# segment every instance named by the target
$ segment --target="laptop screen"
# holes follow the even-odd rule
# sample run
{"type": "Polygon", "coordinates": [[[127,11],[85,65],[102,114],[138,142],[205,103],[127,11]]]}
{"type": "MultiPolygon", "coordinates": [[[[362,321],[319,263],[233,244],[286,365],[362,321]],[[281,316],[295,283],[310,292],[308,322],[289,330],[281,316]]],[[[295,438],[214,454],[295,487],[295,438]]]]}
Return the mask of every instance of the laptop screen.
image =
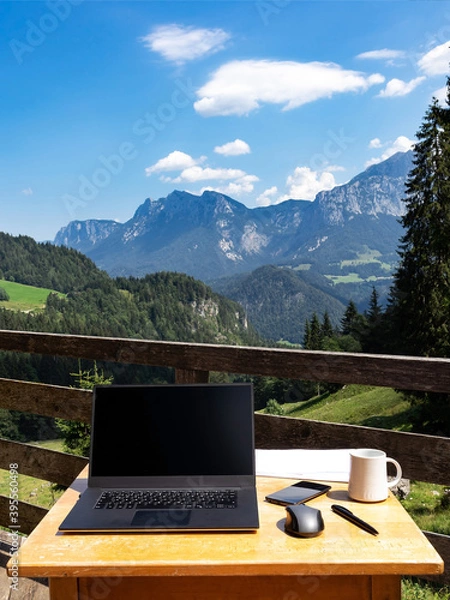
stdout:
{"type": "Polygon", "coordinates": [[[91,476],[96,477],[115,477],[249,475],[254,473],[253,395],[251,384],[194,384],[188,385],[127,386],[97,386],[94,391],[94,410],[91,443],[91,476]]]}

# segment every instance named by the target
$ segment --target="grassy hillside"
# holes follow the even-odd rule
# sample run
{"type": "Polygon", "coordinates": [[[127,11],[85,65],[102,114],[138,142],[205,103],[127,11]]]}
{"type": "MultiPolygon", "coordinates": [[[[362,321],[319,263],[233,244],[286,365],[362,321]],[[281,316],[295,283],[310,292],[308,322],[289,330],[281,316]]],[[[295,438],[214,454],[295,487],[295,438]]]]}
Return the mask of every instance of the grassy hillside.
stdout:
{"type": "Polygon", "coordinates": [[[64,297],[64,294],[55,291],[47,288],[42,288],[18,283],[0,279],[0,288],[3,288],[7,293],[10,299],[7,301],[1,301],[0,306],[1,307],[12,310],[16,310],[28,312],[31,311],[42,310],[45,306],[46,300],[50,293],[57,293],[59,297],[64,297]]]}
{"type": "Polygon", "coordinates": [[[408,415],[412,409],[410,405],[400,394],[389,388],[348,385],[335,393],[320,395],[307,401],[282,405],[284,416],[297,417],[330,422],[352,424],[404,431],[411,431],[408,415]]]}

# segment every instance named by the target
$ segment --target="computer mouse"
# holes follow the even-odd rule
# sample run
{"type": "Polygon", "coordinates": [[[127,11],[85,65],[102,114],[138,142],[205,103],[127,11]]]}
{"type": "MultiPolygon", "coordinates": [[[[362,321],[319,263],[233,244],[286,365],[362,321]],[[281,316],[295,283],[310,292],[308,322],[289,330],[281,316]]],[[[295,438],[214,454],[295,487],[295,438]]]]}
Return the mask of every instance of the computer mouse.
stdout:
{"type": "Polygon", "coordinates": [[[285,531],[292,535],[300,537],[312,537],[320,535],[324,529],[324,521],[320,510],[308,506],[304,504],[298,504],[294,505],[290,505],[286,507],[286,513],[285,531]]]}

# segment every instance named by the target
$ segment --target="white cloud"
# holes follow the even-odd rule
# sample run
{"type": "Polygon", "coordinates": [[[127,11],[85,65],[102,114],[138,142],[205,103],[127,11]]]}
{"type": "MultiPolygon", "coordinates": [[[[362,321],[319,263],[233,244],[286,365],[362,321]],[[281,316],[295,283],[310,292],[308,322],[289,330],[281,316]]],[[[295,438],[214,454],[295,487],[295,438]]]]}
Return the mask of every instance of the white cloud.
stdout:
{"type": "Polygon", "coordinates": [[[329,190],[337,186],[334,176],[331,171],[341,171],[345,170],[343,167],[332,165],[323,170],[315,171],[308,167],[296,167],[293,173],[286,178],[286,193],[280,194],[278,189],[275,185],[267,189],[258,196],[255,201],[256,206],[266,206],[275,205],[290,199],[313,201],[320,191],[329,190]]]}
{"type": "Polygon", "coordinates": [[[371,146],[374,147],[384,147],[385,149],[381,156],[377,158],[373,158],[366,162],[365,166],[366,168],[374,164],[377,164],[387,159],[392,156],[398,152],[405,152],[411,149],[415,142],[407,137],[405,136],[400,136],[393,142],[388,142],[379,146],[371,146]]]}
{"type": "Polygon", "coordinates": [[[29,187],[27,188],[22,190],[22,193],[27,196],[29,196],[33,194],[33,189],[32,191],[31,187],[29,187]]]}
{"type": "Polygon", "coordinates": [[[288,187],[288,193],[281,199],[287,199],[289,198],[307,200],[314,200],[318,192],[325,190],[329,190],[336,186],[334,175],[327,171],[321,172],[313,171],[308,167],[297,167],[292,175],[289,175],[286,182],[288,187]]]}
{"type": "Polygon", "coordinates": [[[450,60],[450,41],[448,41],[434,48],[424,55],[418,62],[419,67],[427,76],[446,75],[448,72],[450,60]]]}
{"type": "Polygon", "coordinates": [[[336,64],[319,62],[301,63],[289,61],[244,60],[230,62],[220,67],[206,84],[199,89],[197,93],[199,100],[194,103],[195,110],[203,116],[230,115],[246,115],[257,109],[264,103],[281,104],[284,110],[290,110],[310,102],[323,98],[328,98],[337,93],[359,92],[366,91],[370,86],[383,83],[385,79],[381,74],[366,75],[355,71],[346,70],[336,64]]]}
{"type": "Polygon", "coordinates": [[[391,61],[397,59],[405,58],[406,54],[404,51],[388,49],[386,47],[385,49],[375,50],[361,53],[355,57],[359,59],[372,60],[386,60],[391,61]]]}
{"type": "Polygon", "coordinates": [[[442,106],[446,106],[447,98],[447,86],[444,86],[435,91],[433,95],[438,101],[442,106]]]}
{"type": "Polygon", "coordinates": [[[230,156],[235,156],[239,155],[248,154],[251,152],[250,147],[247,143],[239,139],[235,139],[234,141],[225,144],[221,146],[216,146],[213,151],[221,155],[230,156]]]}
{"type": "Polygon", "coordinates": [[[373,138],[369,143],[369,148],[381,148],[382,146],[381,140],[378,138],[373,138]]]}
{"type": "Polygon", "coordinates": [[[165,157],[159,160],[153,165],[145,169],[146,175],[149,176],[155,173],[165,171],[175,171],[191,167],[197,164],[197,161],[187,154],[180,151],[174,151],[165,157]]]}
{"type": "Polygon", "coordinates": [[[230,35],[222,29],[210,29],[189,27],[176,24],[157,26],[151,33],[141,39],[145,46],[157,53],[163,56],[166,60],[180,64],[214,53],[224,48],[225,43],[229,40],[230,35]]]}
{"type": "Polygon", "coordinates": [[[410,93],[427,78],[422,76],[411,80],[412,81],[406,82],[396,78],[392,79],[387,83],[386,88],[379,93],[377,97],[397,97],[404,96],[410,93]]]}
{"type": "Polygon", "coordinates": [[[240,169],[226,168],[216,168],[208,166],[202,166],[207,157],[203,156],[198,159],[194,159],[189,155],[180,151],[174,151],[165,157],[159,160],[153,165],[145,169],[146,175],[149,176],[155,173],[160,173],[160,179],[163,183],[172,184],[178,183],[191,184],[208,181],[214,182],[214,184],[202,189],[213,189],[232,196],[237,196],[254,191],[254,182],[259,181],[259,178],[240,169]],[[178,175],[170,176],[163,173],[179,171],[178,175]]]}
{"type": "Polygon", "coordinates": [[[244,174],[243,176],[236,179],[237,180],[231,181],[225,185],[215,185],[212,187],[202,188],[202,192],[208,189],[213,189],[213,190],[235,198],[243,195],[248,194],[254,191],[254,183],[260,180],[259,178],[253,175],[244,174]]]}
{"type": "Polygon", "coordinates": [[[172,180],[174,183],[185,182],[193,183],[194,182],[209,180],[225,180],[238,179],[247,175],[245,172],[239,169],[215,168],[207,167],[203,167],[196,165],[184,169],[179,176],[172,180]]]}
{"type": "Polygon", "coordinates": [[[266,190],[256,198],[255,202],[257,206],[268,206],[274,204],[274,199],[276,195],[277,197],[278,192],[278,188],[276,186],[272,186],[266,190]]]}

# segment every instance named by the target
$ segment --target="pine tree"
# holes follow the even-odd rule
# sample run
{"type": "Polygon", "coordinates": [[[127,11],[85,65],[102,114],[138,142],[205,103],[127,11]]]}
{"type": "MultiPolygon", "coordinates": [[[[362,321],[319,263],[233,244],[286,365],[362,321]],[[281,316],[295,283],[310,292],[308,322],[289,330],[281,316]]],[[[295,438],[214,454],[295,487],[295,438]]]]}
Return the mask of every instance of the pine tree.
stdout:
{"type": "Polygon", "coordinates": [[[369,302],[369,306],[367,311],[364,314],[366,321],[366,328],[362,337],[362,347],[364,352],[373,353],[378,353],[383,351],[385,347],[385,336],[386,338],[384,315],[381,307],[379,304],[379,294],[375,287],[373,287],[369,302]]]}
{"type": "Polygon", "coordinates": [[[374,286],[370,297],[369,306],[366,317],[368,322],[369,326],[373,326],[377,325],[381,317],[382,313],[381,308],[379,304],[379,296],[378,292],[374,286]]]}
{"type": "Polygon", "coordinates": [[[310,323],[307,318],[306,320],[304,329],[303,348],[306,349],[311,349],[311,328],[310,323]]]}
{"type": "MultiPolygon", "coordinates": [[[[419,356],[450,357],[450,352],[450,124],[450,78],[447,82],[447,106],[441,107],[435,98],[427,111],[418,133],[414,153],[413,167],[409,175],[406,186],[406,212],[401,220],[405,231],[400,244],[400,259],[391,290],[388,314],[393,337],[398,341],[397,352],[419,356]]],[[[450,432],[450,401],[448,395],[438,394],[415,393],[411,395],[419,405],[419,412],[422,429],[429,432],[450,432]]]]}
{"type": "MultiPolygon", "coordinates": [[[[57,419],[57,424],[61,433],[64,443],[64,451],[85,457],[89,456],[90,440],[90,425],[82,422],[68,421],[57,419]]],[[[78,372],[70,374],[77,380],[78,387],[82,389],[93,390],[96,384],[108,385],[112,383],[112,377],[106,377],[103,372],[98,370],[96,362],[92,370],[83,370],[79,361],[78,368],[78,372]]]]}
{"type": "MultiPolygon", "coordinates": [[[[394,277],[394,283],[390,296],[390,311],[400,352],[416,355],[450,357],[450,243],[450,108],[440,106],[435,99],[428,110],[417,136],[418,141],[415,145],[413,167],[409,175],[406,187],[406,211],[401,221],[405,231],[400,244],[400,262],[394,277]]],[[[450,79],[447,86],[450,93],[450,79]]]]}
{"type": "Polygon", "coordinates": [[[311,320],[310,337],[311,337],[310,342],[310,349],[315,350],[321,350],[322,348],[323,337],[322,332],[322,328],[318,317],[315,312],[311,320]]]}
{"type": "Polygon", "coordinates": [[[355,325],[358,319],[359,315],[356,305],[353,300],[350,300],[348,305],[341,320],[341,331],[343,335],[353,335],[355,331],[355,325]]]}
{"type": "Polygon", "coordinates": [[[322,328],[322,334],[323,338],[332,338],[334,334],[333,326],[332,326],[330,317],[328,312],[326,310],[323,317],[322,328]]]}

